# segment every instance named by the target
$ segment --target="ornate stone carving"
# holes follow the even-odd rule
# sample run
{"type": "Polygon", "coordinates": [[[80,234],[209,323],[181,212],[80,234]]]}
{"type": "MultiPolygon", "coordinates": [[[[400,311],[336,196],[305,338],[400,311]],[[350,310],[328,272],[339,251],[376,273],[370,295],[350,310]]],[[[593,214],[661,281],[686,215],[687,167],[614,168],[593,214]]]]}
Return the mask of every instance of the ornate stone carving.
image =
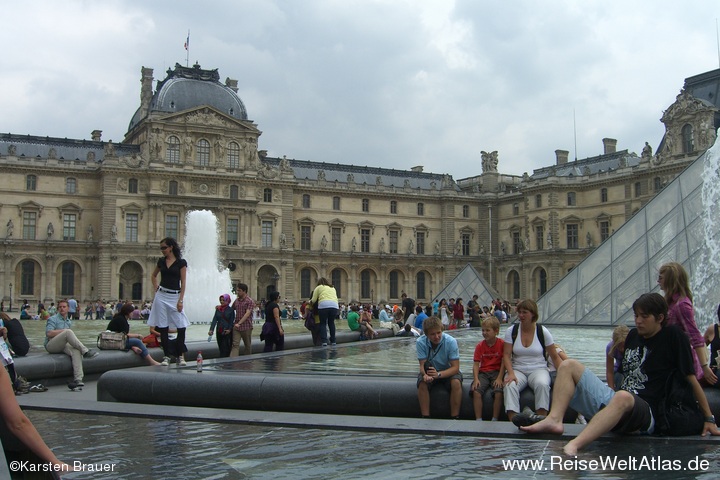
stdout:
{"type": "Polygon", "coordinates": [[[279,171],[275,169],[274,169],[268,164],[263,164],[263,165],[258,171],[258,176],[262,178],[268,179],[272,179],[277,177],[279,175],[279,171]]]}
{"type": "Polygon", "coordinates": [[[498,172],[498,152],[496,151],[491,152],[481,151],[482,167],[483,173],[492,172],[498,172]]]}
{"type": "Polygon", "coordinates": [[[17,148],[16,145],[12,144],[7,147],[7,151],[8,155],[16,155],[17,148]]]}

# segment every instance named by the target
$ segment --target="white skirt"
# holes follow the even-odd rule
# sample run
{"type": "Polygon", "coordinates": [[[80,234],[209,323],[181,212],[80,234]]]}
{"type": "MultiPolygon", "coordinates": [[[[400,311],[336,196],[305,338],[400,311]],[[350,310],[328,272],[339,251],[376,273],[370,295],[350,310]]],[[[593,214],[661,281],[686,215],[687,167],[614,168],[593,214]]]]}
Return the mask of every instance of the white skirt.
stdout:
{"type": "Polygon", "coordinates": [[[147,325],[163,328],[167,327],[186,328],[189,326],[189,321],[184,311],[180,312],[177,309],[178,294],[172,294],[158,290],[156,291],[147,325]]]}

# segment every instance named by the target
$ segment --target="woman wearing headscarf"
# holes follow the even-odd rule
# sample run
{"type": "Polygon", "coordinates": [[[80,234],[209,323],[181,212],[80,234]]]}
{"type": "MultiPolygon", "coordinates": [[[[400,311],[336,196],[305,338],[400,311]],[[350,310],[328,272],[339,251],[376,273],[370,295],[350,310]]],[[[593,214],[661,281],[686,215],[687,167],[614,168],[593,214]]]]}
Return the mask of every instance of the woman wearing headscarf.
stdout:
{"type": "Polygon", "coordinates": [[[219,297],[220,304],[215,308],[214,316],[211,323],[208,335],[211,336],[216,332],[216,339],[218,344],[220,357],[229,357],[232,347],[232,333],[235,316],[235,309],[230,307],[230,295],[226,293],[219,297]]]}

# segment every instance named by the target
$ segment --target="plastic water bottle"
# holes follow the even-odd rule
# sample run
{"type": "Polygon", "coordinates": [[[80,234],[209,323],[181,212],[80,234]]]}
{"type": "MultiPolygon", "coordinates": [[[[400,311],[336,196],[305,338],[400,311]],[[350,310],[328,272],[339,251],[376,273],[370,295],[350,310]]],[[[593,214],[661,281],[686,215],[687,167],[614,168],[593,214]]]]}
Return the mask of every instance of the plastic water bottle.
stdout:
{"type": "Polygon", "coordinates": [[[211,342],[212,340],[212,335],[210,336],[208,336],[208,342],[211,342]]]}
{"type": "Polygon", "coordinates": [[[202,352],[200,351],[198,352],[197,361],[197,372],[202,372],[203,368],[203,361],[202,352]]]}

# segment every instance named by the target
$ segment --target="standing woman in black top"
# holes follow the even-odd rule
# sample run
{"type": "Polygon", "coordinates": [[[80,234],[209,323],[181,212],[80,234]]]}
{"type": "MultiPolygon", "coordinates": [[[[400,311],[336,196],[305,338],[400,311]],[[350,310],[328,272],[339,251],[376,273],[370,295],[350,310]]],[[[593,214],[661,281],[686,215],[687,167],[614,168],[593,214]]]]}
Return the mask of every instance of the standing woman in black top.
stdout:
{"type": "Polygon", "coordinates": [[[265,322],[263,326],[260,338],[265,342],[264,352],[268,352],[272,351],[274,346],[276,351],[284,350],[284,332],[281,321],[279,306],[277,302],[280,296],[279,291],[274,291],[269,294],[268,302],[265,307],[265,322]]]}
{"type": "Polygon", "coordinates": [[[186,350],[185,343],[185,335],[189,322],[187,317],[183,310],[183,300],[185,292],[187,263],[181,256],[180,248],[176,240],[171,237],[167,237],[160,241],[160,249],[163,255],[158,261],[156,266],[151,275],[151,281],[156,291],[147,325],[156,327],[161,337],[161,343],[164,353],[162,365],[169,365],[170,361],[169,341],[168,334],[171,325],[177,328],[176,348],[175,352],[179,366],[186,366],[183,354],[186,350]],[[158,274],[160,274],[160,280],[158,283],[158,274]]]}

